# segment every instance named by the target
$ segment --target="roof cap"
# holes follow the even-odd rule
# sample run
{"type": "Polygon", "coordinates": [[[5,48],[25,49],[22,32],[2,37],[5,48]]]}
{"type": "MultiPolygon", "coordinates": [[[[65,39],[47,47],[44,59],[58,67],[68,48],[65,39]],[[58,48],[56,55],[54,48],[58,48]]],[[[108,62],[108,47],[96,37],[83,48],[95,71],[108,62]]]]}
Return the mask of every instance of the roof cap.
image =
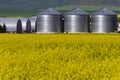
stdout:
{"type": "Polygon", "coordinates": [[[52,8],[48,8],[48,9],[42,11],[37,14],[39,15],[61,15],[61,13],[52,8]]]}
{"type": "Polygon", "coordinates": [[[65,15],[88,15],[90,14],[86,12],[81,9],[77,8],[75,8],[71,10],[70,11],[65,13],[65,15]]]}
{"type": "Polygon", "coordinates": [[[116,13],[106,8],[103,8],[93,13],[93,15],[116,15],[116,13]]]}

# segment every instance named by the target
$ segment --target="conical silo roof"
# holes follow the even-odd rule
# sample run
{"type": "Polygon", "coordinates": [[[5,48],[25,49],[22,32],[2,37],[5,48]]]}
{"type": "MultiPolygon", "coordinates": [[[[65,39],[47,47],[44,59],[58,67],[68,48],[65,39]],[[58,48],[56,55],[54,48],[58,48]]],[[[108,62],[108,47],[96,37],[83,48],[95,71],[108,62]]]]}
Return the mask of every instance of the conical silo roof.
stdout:
{"type": "Polygon", "coordinates": [[[65,13],[65,15],[88,15],[90,14],[86,12],[81,9],[77,8],[75,8],[70,11],[65,13]]]}
{"type": "Polygon", "coordinates": [[[48,9],[42,11],[37,14],[39,15],[61,15],[61,13],[52,8],[48,8],[48,9]]]}
{"type": "Polygon", "coordinates": [[[93,15],[116,15],[116,13],[106,8],[103,8],[93,13],[93,15]]]}

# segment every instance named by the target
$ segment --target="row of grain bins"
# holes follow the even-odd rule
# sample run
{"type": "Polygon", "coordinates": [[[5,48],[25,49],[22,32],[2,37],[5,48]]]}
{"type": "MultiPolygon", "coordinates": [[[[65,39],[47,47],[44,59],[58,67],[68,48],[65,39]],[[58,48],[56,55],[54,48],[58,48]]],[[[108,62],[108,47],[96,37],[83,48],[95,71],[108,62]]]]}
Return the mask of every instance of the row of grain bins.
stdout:
{"type": "Polygon", "coordinates": [[[8,29],[5,31],[12,32],[16,32],[20,33],[24,31],[29,32],[31,31],[29,30],[33,31],[32,30],[34,31],[35,29],[35,25],[36,17],[33,17],[29,18],[0,18],[0,25],[6,24],[4,25],[6,25],[6,29],[8,29]]]}
{"type": "Polygon", "coordinates": [[[70,33],[83,32],[115,32],[113,31],[117,30],[117,14],[105,8],[104,8],[93,13],[90,19],[90,14],[78,8],[76,8],[65,13],[64,16],[59,12],[53,9],[53,8],[49,8],[46,10],[44,10],[38,13],[37,17],[38,18],[34,17],[27,19],[29,18],[0,18],[0,25],[4,23],[5,23],[7,27],[7,31],[14,31],[18,33],[23,33],[21,32],[25,31],[30,33],[33,29],[36,33],[55,33],[66,32],[70,33]],[[90,20],[91,18],[91,22],[90,20]]]}
{"type": "Polygon", "coordinates": [[[20,19],[17,21],[16,30],[17,33],[22,33],[24,31],[27,33],[32,33],[30,32],[35,31],[35,19],[30,19],[32,20],[28,19],[22,19],[24,18],[20,19]],[[31,21],[32,21],[32,22],[31,23],[31,21]]]}
{"type": "Polygon", "coordinates": [[[91,16],[92,19],[90,23],[90,14],[78,8],[76,8],[64,14],[64,19],[61,13],[51,8],[50,8],[46,10],[44,10],[38,13],[36,21],[36,32],[39,33],[48,33],[65,32],[71,32],[69,33],[74,32],[72,33],[79,32],[114,32],[117,28],[117,14],[105,8],[104,8],[93,13],[91,16]],[[63,24],[64,21],[64,26],[63,24]],[[90,25],[91,22],[91,27],[90,25]]]}

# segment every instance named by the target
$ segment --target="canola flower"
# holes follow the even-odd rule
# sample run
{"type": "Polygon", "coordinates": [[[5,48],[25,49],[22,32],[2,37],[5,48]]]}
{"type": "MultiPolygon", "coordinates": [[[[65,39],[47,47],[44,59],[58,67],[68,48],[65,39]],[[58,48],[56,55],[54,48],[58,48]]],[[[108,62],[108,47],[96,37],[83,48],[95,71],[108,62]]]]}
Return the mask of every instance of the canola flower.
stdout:
{"type": "Polygon", "coordinates": [[[120,80],[120,34],[113,34],[0,34],[0,80],[120,80]]]}

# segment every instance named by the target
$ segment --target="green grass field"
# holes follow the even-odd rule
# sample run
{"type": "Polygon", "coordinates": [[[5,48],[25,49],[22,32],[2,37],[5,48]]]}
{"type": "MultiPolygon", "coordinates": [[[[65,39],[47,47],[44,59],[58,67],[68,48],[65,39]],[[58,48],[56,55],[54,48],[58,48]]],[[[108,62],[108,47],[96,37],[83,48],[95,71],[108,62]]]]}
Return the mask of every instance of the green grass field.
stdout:
{"type": "Polygon", "coordinates": [[[65,5],[67,6],[57,7],[56,8],[56,9],[61,10],[70,10],[74,8],[80,8],[84,10],[93,10],[91,11],[96,10],[98,10],[105,7],[110,9],[113,10],[120,10],[120,8],[115,6],[96,6],[92,5],[94,6],[90,5],[92,6],[88,5],[65,5]]]}
{"type": "MultiPolygon", "coordinates": [[[[90,13],[90,14],[93,13],[93,12],[98,10],[104,7],[105,7],[117,13],[118,14],[120,14],[120,8],[115,6],[97,6],[83,5],[65,5],[67,6],[56,7],[52,7],[59,11],[63,14],[68,11],[73,9],[74,8],[80,8],[90,13]]],[[[41,9],[29,9],[23,10],[25,9],[21,10],[17,9],[19,10],[15,9],[16,10],[11,9],[13,10],[9,9],[2,9],[0,8],[1,13],[0,11],[0,17],[27,17],[36,16],[39,11],[44,10],[40,8],[41,9]]]]}
{"type": "Polygon", "coordinates": [[[65,12],[75,8],[79,8],[84,10],[90,13],[90,14],[96,11],[102,9],[100,8],[104,8],[104,7],[109,9],[117,13],[118,15],[120,12],[120,8],[115,6],[96,6],[92,5],[94,6],[90,5],[92,6],[88,5],[67,5],[65,6],[59,7],[55,7],[55,9],[59,10],[64,13],[65,12]]]}
{"type": "Polygon", "coordinates": [[[1,10],[0,15],[0,17],[27,17],[36,16],[37,15],[37,11],[33,11],[27,10],[26,11],[20,10],[13,10],[15,11],[11,10],[1,10]]]}
{"type": "Polygon", "coordinates": [[[0,34],[0,80],[120,80],[120,34],[115,33],[113,34],[89,34],[85,33],[87,34],[0,34]]]}

